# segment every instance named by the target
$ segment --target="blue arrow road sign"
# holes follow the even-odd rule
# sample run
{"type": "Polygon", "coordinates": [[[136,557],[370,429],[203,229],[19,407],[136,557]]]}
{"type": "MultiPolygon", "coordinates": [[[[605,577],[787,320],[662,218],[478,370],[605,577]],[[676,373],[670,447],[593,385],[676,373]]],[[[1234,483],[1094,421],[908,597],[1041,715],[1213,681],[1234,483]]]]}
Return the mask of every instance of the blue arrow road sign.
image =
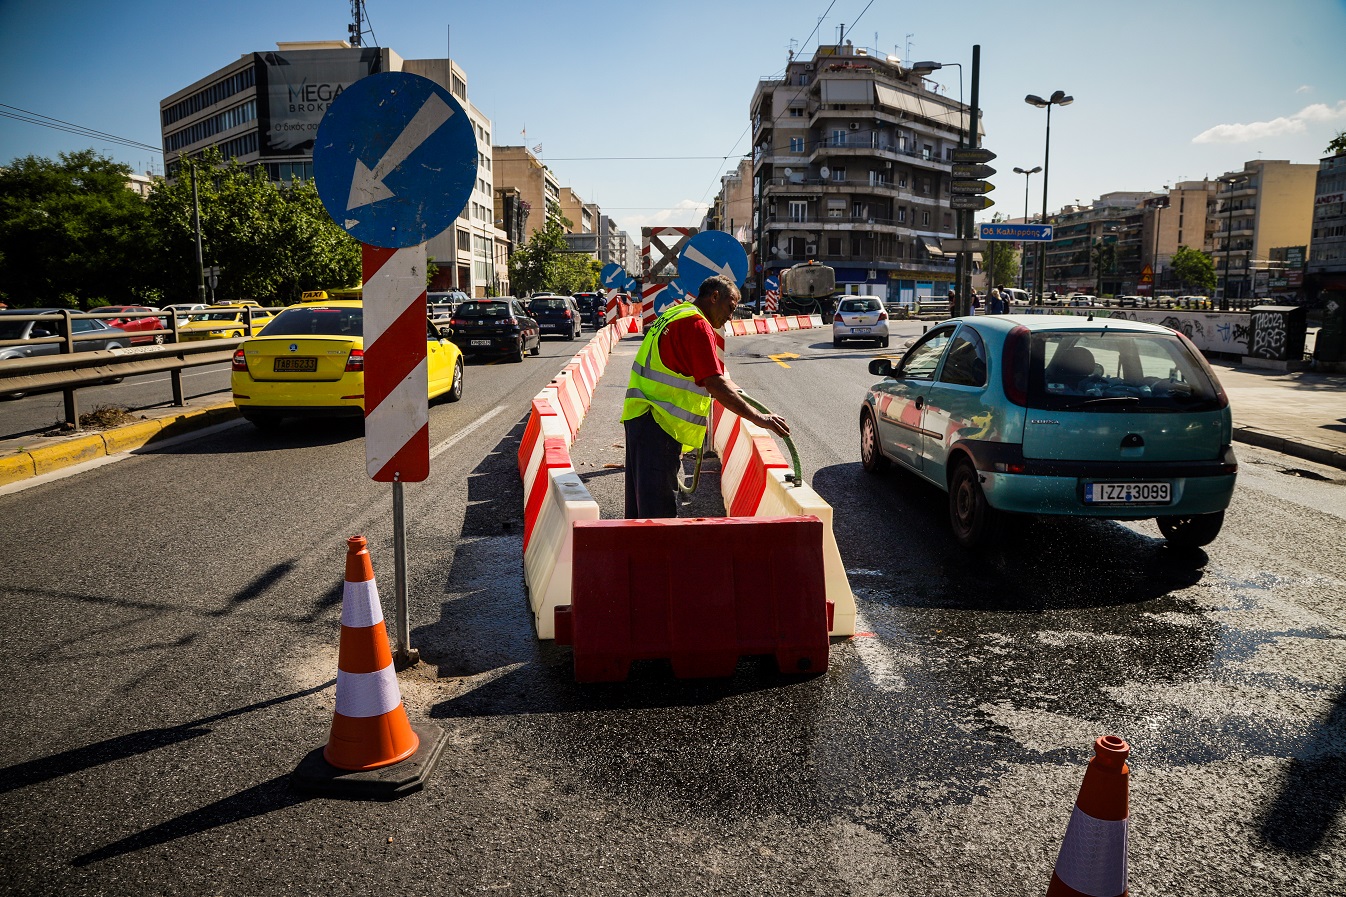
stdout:
{"type": "Polygon", "coordinates": [[[477,179],[478,151],[474,128],[460,103],[446,90],[425,77],[398,72],[372,74],[352,84],[333,101],[320,123],[313,153],[315,180],[322,202],[334,220],[360,242],[386,248],[404,248],[420,244],[449,228],[467,203],[477,179]]]}
{"type": "Polygon", "coordinates": [[[746,253],[741,245],[730,233],[711,230],[697,233],[691,237],[680,253],[677,264],[679,281],[695,296],[702,282],[708,277],[721,274],[730,278],[736,285],[741,287],[747,275],[748,265],[746,253]]]}
{"type": "Polygon", "coordinates": [[[986,241],[1049,242],[1053,240],[1053,225],[1018,224],[1002,223],[981,223],[979,227],[979,239],[986,241]]]}
{"type": "Polygon", "coordinates": [[[687,290],[679,278],[667,284],[665,288],[657,293],[654,298],[654,306],[656,314],[661,314],[667,307],[676,302],[683,301],[694,301],[695,295],[689,295],[687,290]]]}
{"type": "Polygon", "coordinates": [[[619,264],[612,262],[604,266],[600,273],[600,281],[605,288],[619,290],[623,289],[624,285],[629,279],[624,270],[619,264]]]}
{"type": "Polygon", "coordinates": [[[764,282],[765,291],[773,291],[778,289],[779,283],[777,276],[770,276],[764,282]]]}

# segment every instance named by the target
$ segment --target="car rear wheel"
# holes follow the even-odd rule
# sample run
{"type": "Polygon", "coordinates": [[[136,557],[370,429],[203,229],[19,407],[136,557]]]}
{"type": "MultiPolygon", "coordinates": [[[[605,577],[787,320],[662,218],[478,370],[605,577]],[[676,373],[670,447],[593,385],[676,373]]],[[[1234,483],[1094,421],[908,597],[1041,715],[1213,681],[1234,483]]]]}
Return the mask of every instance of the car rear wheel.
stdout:
{"type": "Polygon", "coordinates": [[[525,354],[525,338],[520,336],[515,352],[510,356],[512,362],[516,363],[520,363],[524,360],[525,354]]]}
{"type": "Polygon", "coordinates": [[[889,460],[883,455],[880,447],[875,422],[871,413],[867,412],[862,415],[860,431],[861,451],[862,464],[865,471],[872,474],[878,474],[887,470],[890,464],[889,460]]]}
{"type": "Polygon", "coordinates": [[[882,348],[888,348],[889,344],[889,338],[884,336],[879,342],[879,346],[882,348]]]}
{"type": "Polygon", "coordinates": [[[536,356],[540,355],[540,335],[537,341],[533,347],[529,350],[531,355],[536,357],[536,356]]]}
{"type": "Polygon", "coordinates": [[[460,400],[463,394],[464,363],[460,356],[455,364],[451,388],[447,394],[447,401],[452,402],[456,402],[460,400]]]}
{"type": "Polygon", "coordinates": [[[841,348],[843,340],[834,337],[832,341],[833,348],[841,348]]]}
{"type": "Polygon", "coordinates": [[[1219,535],[1224,519],[1224,511],[1214,513],[1185,516],[1161,516],[1156,519],[1161,532],[1169,543],[1178,548],[1198,548],[1209,544],[1219,535]]]}
{"type": "Polygon", "coordinates": [[[978,549],[987,546],[992,540],[998,513],[987,502],[980,486],[978,473],[970,463],[964,460],[957,463],[950,482],[949,495],[949,513],[952,530],[958,542],[965,548],[978,549]]]}

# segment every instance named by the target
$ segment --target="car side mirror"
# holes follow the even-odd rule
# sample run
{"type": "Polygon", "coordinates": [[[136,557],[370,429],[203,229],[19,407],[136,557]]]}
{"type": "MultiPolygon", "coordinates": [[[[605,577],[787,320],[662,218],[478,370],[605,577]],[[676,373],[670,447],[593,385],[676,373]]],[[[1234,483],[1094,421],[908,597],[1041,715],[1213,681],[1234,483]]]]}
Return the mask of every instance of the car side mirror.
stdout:
{"type": "Polygon", "coordinates": [[[52,331],[46,329],[34,328],[31,332],[31,338],[43,338],[50,337],[54,335],[52,331]]]}
{"type": "Polygon", "coordinates": [[[885,358],[878,358],[870,361],[868,368],[870,374],[876,376],[887,378],[893,378],[893,369],[891,359],[885,358]]]}

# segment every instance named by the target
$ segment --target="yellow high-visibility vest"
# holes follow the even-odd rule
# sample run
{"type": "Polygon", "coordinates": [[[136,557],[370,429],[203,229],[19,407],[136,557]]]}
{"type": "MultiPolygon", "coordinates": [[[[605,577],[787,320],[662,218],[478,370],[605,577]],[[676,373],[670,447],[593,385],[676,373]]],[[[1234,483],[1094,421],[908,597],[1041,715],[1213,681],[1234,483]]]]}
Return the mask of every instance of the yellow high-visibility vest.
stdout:
{"type": "Polygon", "coordinates": [[[683,303],[674,306],[663,313],[652,326],[642,342],[635,359],[623,406],[622,421],[634,419],[648,410],[662,429],[681,444],[684,451],[689,451],[703,444],[711,405],[710,394],[690,377],[672,370],[663,364],[659,351],[660,336],[672,322],[693,316],[702,316],[695,304],[683,303]]]}

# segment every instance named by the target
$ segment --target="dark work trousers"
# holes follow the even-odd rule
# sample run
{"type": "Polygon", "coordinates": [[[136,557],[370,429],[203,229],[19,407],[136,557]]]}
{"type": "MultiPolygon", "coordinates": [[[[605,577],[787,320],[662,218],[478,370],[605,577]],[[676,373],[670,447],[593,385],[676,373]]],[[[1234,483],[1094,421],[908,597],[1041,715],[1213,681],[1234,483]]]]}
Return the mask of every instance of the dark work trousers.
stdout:
{"type": "Polygon", "coordinates": [[[649,411],[638,417],[624,422],[626,440],[625,491],[625,518],[630,519],[653,518],[676,518],[678,514],[677,492],[678,480],[681,474],[681,444],[662,429],[649,411]]]}

